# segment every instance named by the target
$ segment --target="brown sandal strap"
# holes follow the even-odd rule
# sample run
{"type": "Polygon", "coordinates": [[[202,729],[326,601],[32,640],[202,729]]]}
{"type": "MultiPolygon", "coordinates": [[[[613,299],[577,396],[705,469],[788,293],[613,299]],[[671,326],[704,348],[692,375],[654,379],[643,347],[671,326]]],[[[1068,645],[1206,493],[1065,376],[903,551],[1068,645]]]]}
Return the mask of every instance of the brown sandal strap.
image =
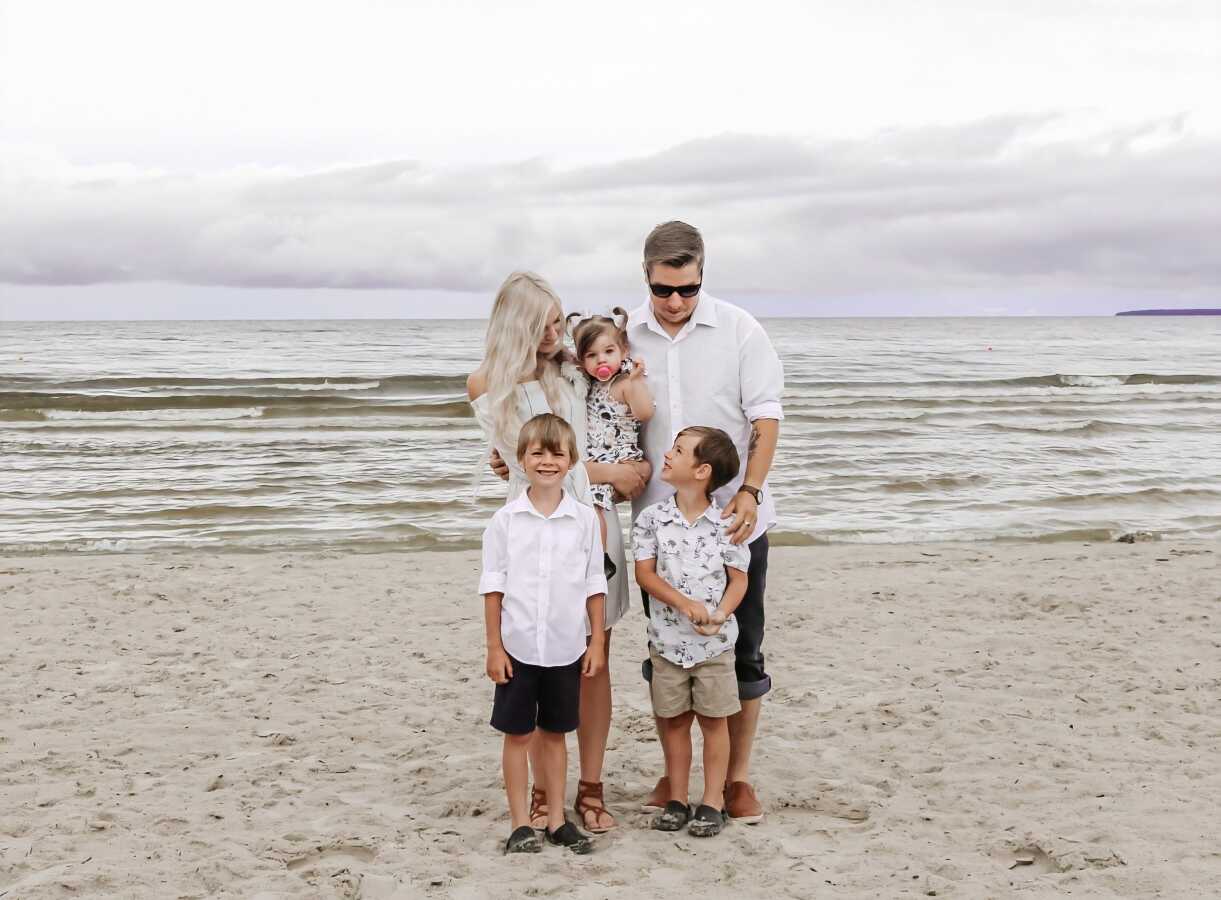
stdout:
{"type": "Polygon", "coordinates": [[[547,803],[546,792],[536,785],[531,788],[531,803],[529,816],[532,821],[546,814],[541,810],[547,803]]]}
{"type": "Polygon", "coordinates": [[[605,804],[603,794],[603,783],[579,780],[574,805],[574,811],[581,820],[582,825],[593,833],[600,834],[617,827],[614,816],[605,804]],[[605,827],[597,827],[603,816],[609,818],[612,824],[605,827]],[[592,813],[595,819],[595,824],[590,827],[588,817],[592,813]]]}
{"type": "MultiPolygon", "coordinates": [[[[595,799],[602,803],[603,799],[603,783],[578,780],[576,804],[580,805],[585,801],[591,799],[595,799]]],[[[604,801],[601,808],[605,809],[604,801]]]]}

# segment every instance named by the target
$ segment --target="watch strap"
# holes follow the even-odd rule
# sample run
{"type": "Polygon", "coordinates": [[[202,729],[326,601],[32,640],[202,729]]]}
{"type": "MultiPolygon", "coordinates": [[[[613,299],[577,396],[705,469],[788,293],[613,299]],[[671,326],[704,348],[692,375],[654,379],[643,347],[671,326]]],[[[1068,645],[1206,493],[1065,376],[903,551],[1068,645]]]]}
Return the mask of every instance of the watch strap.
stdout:
{"type": "Polygon", "coordinates": [[[761,502],[762,489],[746,484],[739,487],[738,492],[746,492],[752,495],[757,503],[761,502]]]}

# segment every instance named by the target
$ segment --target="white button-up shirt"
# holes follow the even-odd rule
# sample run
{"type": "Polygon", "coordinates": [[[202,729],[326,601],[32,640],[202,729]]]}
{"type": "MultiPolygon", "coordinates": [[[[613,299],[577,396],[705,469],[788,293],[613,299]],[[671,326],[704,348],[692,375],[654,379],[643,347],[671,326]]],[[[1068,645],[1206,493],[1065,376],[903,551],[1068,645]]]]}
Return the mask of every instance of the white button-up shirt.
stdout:
{"type": "Polygon", "coordinates": [[[519,662],[548,667],[565,666],[578,660],[586,648],[586,603],[589,597],[608,591],[603,568],[603,547],[595,510],[576,501],[565,491],[560,503],[549,517],[538,512],[525,491],[496,512],[483,533],[483,564],[478,593],[502,592],[501,637],[506,652],[519,662]]]}
{"type": "MultiPolygon", "coordinates": [[[[745,546],[731,544],[721,510],[714,501],[693,523],[688,523],[672,497],[645,509],[635,522],[633,529],[633,552],[636,560],[655,558],[657,574],[679,592],[713,611],[721,602],[728,583],[726,566],[748,572],[751,551],[745,546]]],[[[650,596],[649,641],[655,650],[666,659],[685,668],[694,666],[733,648],[739,635],[736,616],[730,615],[715,636],[700,635],[686,616],[681,615],[672,607],[650,596]]]]}
{"type": "MultiPolygon", "coordinates": [[[[782,364],[763,327],[746,311],[702,292],[692,315],[673,338],[660,326],[648,301],[630,313],[628,327],[631,355],[645,364],[648,386],[656,403],[655,415],[642,428],[641,442],[645,457],[652,466],[652,475],[644,492],[632,502],[634,516],[674,491],[660,478],[665,452],[669,450],[677,433],[687,426],[712,426],[727,432],[737,448],[742,465],[737,476],[713,495],[721,507],[728,504],[743,482],[752,432],[751,423],[758,419],[783,419],[781,401],[784,385],[782,364]]],[[[776,507],[767,483],[753,486],[763,489],[758,518],[749,540],[753,541],[776,523],[776,507]]]]}

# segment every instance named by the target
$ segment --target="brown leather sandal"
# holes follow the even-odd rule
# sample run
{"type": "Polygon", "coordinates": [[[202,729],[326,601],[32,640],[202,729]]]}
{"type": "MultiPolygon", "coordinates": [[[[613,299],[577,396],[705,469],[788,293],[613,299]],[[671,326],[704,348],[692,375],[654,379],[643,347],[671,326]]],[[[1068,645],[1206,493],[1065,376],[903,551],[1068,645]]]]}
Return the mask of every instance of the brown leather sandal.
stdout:
{"type": "Polygon", "coordinates": [[[531,827],[537,829],[542,829],[547,826],[549,814],[545,790],[535,785],[531,791],[531,800],[529,816],[531,827]]]}
{"type": "Polygon", "coordinates": [[[603,783],[579,780],[573,809],[585,830],[595,834],[605,833],[617,827],[614,817],[605,804],[603,794],[603,783]],[[598,825],[599,819],[604,817],[610,819],[611,824],[607,826],[598,825]],[[589,814],[593,814],[594,824],[590,825],[589,814]]]}

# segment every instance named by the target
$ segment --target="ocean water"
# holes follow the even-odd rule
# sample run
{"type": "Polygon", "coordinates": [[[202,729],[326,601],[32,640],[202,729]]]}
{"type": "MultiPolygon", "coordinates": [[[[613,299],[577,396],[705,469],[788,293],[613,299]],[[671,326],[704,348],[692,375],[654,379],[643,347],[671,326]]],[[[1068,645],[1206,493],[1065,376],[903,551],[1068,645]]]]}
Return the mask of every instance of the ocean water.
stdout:
{"type": "MultiPolygon", "coordinates": [[[[167,547],[361,549],[472,547],[497,501],[498,486],[485,479],[482,500],[472,503],[470,484],[482,443],[464,396],[465,376],[481,359],[483,321],[365,321],[275,322],[0,323],[0,552],[117,551],[167,547]]],[[[775,543],[1020,540],[1107,540],[1130,531],[1221,538],[1221,318],[963,319],[789,319],[764,321],[786,368],[785,420],[772,479],[782,515],[775,543]]]]}

